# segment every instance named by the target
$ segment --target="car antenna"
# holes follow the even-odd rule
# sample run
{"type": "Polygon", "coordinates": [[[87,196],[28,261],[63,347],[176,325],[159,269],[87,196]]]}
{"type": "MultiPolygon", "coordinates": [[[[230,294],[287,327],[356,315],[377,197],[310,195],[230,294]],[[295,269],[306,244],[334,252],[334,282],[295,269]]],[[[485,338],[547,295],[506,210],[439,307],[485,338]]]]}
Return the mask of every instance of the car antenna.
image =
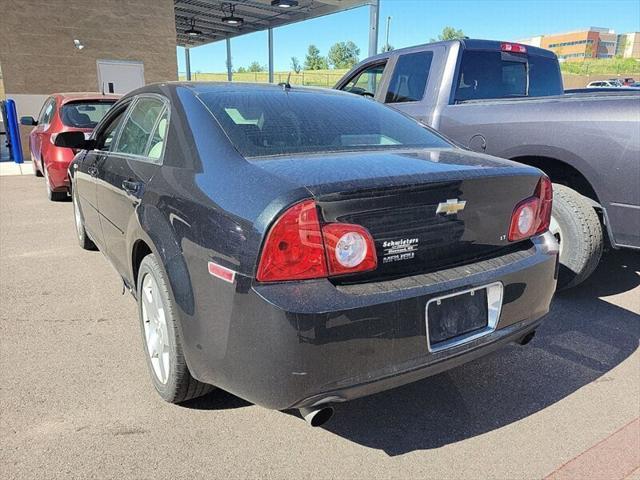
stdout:
{"type": "Polygon", "coordinates": [[[291,75],[291,71],[289,71],[288,76],[286,82],[281,82],[280,81],[279,86],[282,86],[284,91],[290,90],[291,89],[290,80],[291,75]]]}

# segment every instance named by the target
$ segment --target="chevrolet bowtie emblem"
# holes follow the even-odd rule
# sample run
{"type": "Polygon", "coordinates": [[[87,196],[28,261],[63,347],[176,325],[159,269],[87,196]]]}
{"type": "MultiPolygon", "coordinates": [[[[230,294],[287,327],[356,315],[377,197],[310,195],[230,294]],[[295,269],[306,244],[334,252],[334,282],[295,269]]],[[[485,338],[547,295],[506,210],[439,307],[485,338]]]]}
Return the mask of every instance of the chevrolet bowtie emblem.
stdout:
{"type": "Polygon", "coordinates": [[[447,215],[452,215],[457,213],[461,211],[465,208],[466,201],[461,201],[457,199],[449,199],[444,202],[439,203],[436,212],[438,214],[443,213],[447,215]]]}

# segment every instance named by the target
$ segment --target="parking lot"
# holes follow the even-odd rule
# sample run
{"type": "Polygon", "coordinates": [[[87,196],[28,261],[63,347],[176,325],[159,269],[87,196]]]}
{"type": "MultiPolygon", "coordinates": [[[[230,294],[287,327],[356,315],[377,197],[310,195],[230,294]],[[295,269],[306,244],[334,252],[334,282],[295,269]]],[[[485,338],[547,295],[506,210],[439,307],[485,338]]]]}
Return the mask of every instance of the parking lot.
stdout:
{"type": "Polygon", "coordinates": [[[42,179],[30,176],[0,177],[0,369],[3,378],[0,387],[0,469],[4,478],[130,477],[137,478],[263,477],[286,478],[532,478],[640,478],[640,352],[640,254],[627,251],[608,253],[594,276],[582,286],[556,297],[546,322],[528,347],[512,346],[451,371],[411,385],[338,406],[333,420],[321,428],[312,429],[295,414],[262,409],[219,390],[180,407],[162,402],[149,381],[144,360],[135,303],[129,295],[122,295],[118,276],[100,253],[80,250],[75,240],[71,203],[47,202],[42,179]]]}

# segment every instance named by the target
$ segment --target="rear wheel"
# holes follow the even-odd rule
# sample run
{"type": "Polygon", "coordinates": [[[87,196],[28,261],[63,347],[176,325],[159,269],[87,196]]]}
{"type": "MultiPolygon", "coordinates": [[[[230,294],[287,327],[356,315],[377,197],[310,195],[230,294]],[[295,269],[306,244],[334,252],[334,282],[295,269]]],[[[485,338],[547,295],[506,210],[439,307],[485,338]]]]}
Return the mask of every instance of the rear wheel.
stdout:
{"type": "Polygon", "coordinates": [[[598,215],[589,200],[575,191],[565,186],[558,184],[553,184],[553,204],[550,231],[560,243],[560,266],[558,282],[558,290],[575,287],[589,277],[596,268],[602,255],[604,242],[603,231],[598,215]]]}
{"type": "Polygon", "coordinates": [[[97,250],[97,248],[93,241],[88,236],[84,226],[84,220],[79,205],[75,188],[72,191],[72,199],[74,214],[74,219],[78,241],[82,249],[89,250],[97,250]]]}
{"type": "Polygon", "coordinates": [[[46,189],[47,193],[47,196],[50,201],[63,201],[67,200],[68,196],[66,191],[61,192],[57,192],[53,191],[50,184],[50,180],[48,175],[46,165],[44,165],[44,161],[42,161],[43,165],[44,176],[46,189]]]}
{"type": "Polygon", "coordinates": [[[38,169],[37,164],[35,160],[32,155],[31,159],[33,174],[37,177],[41,177],[43,176],[42,172],[38,169]]]}
{"type": "Polygon", "coordinates": [[[154,254],[149,254],[142,261],[139,268],[137,293],[139,314],[146,360],[152,381],[157,391],[164,400],[171,403],[180,403],[204,395],[215,387],[200,382],[192,377],[184,357],[180,335],[178,330],[174,304],[169,293],[168,284],[165,280],[164,274],[154,254]]]}

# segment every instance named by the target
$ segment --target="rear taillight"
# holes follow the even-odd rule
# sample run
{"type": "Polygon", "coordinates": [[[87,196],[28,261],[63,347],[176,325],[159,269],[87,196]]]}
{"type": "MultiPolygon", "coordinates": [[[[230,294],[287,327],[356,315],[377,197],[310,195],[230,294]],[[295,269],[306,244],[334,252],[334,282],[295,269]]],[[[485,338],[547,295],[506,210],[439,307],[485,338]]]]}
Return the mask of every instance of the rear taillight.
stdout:
{"type": "Polygon", "coordinates": [[[272,227],[265,240],[256,277],[258,281],[267,282],[311,279],[374,270],[377,266],[377,259],[373,239],[366,229],[358,225],[335,223],[326,224],[321,227],[318,217],[316,204],[312,199],[296,204],[285,211],[272,227]]]}
{"type": "Polygon", "coordinates": [[[322,229],[328,263],[329,275],[340,275],[371,270],[377,268],[377,259],[374,242],[368,230],[358,225],[333,223],[324,225],[322,229]]]}
{"type": "Polygon", "coordinates": [[[520,202],[515,208],[512,215],[508,235],[508,240],[512,242],[523,240],[544,232],[549,229],[552,203],[552,187],[551,182],[547,176],[542,176],[536,186],[535,195],[520,202]]]}
{"type": "Polygon", "coordinates": [[[287,210],[275,223],[267,236],[263,249],[257,274],[257,280],[262,281],[300,280],[327,276],[327,269],[323,243],[315,202],[309,200],[297,204],[287,210]]]}

